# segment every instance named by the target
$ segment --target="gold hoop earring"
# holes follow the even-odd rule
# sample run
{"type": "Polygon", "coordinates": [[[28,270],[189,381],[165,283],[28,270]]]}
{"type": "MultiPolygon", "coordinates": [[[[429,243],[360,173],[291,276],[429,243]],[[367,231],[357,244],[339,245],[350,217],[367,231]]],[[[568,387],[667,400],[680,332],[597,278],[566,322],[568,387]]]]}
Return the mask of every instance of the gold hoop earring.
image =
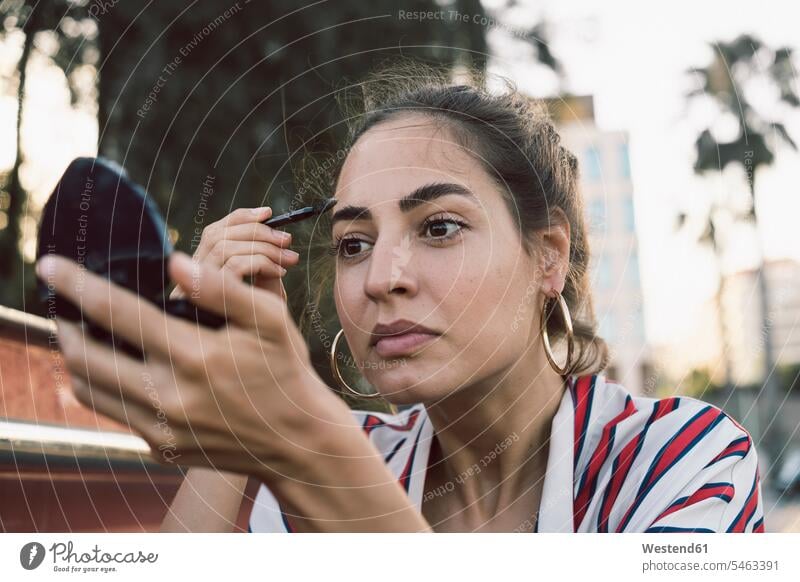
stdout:
{"type": "Polygon", "coordinates": [[[548,298],[545,298],[540,319],[541,323],[541,332],[546,356],[551,366],[559,375],[564,376],[571,371],[572,364],[572,357],[574,349],[573,330],[572,320],[566,302],[560,292],[556,291],[556,297],[566,325],[568,345],[567,348],[567,361],[562,369],[556,364],[550,343],[547,330],[545,314],[547,310],[548,298]]]}
{"type": "Polygon", "coordinates": [[[346,383],[339,370],[336,361],[336,347],[339,340],[343,333],[343,328],[337,333],[334,339],[329,352],[330,364],[334,378],[343,390],[350,393],[355,396],[363,398],[376,398],[381,396],[380,392],[370,393],[363,393],[356,390],[351,387],[346,383]]]}

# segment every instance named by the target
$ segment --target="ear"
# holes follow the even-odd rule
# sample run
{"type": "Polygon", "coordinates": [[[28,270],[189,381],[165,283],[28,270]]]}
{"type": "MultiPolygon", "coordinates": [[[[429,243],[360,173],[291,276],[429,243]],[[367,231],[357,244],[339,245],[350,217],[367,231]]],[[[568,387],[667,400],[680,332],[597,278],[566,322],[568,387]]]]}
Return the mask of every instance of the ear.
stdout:
{"type": "Polygon", "coordinates": [[[555,296],[555,291],[561,292],[565,285],[569,264],[570,238],[570,224],[563,210],[558,208],[554,210],[555,217],[551,224],[539,230],[539,267],[541,275],[541,289],[545,296],[550,297],[555,296]]]}

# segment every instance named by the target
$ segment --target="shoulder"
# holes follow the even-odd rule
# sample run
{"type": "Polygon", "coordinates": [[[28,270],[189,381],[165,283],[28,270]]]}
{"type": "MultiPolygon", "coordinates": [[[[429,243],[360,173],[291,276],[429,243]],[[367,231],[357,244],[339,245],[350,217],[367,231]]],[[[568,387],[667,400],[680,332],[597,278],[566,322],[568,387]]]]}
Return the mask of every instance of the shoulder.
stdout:
{"type": "MultiPolygon", "coordinates": [[[[739,479],[743,503],[758,485],[757,454],[749,433],[734,419],[712,404],[686,396],[659,398],[630,394],[621,384],[602,375],[581,377],[570,387],[575,409],[575,453],[576,507],[586,509],[575,516],[579,525],[585,519],[593,521],[583,525],[591,531],[645,531],[664,510],[663,503],[704,488],[712,495],[723,491],[719,484],[739,479]]],[[[722,516],[711,512],[709,516],[715,529],[722,516]]]]}
{"type": "Polygon", "coordinates": [[[708,444],[721,438],[746,438],[747,442],[752,443],[748,433],[736,420],[714,405],[695,398],[679,395],[661,398],[632,394],[620,383],[601,374],[579,377],[569,385],[575,414],[576,436],[585,438],[595,436],[597,432],[614,430],[615,436],[637,437],[649,446],[672,444],[688,450],[697,446],[706,448],[708,444]]]}

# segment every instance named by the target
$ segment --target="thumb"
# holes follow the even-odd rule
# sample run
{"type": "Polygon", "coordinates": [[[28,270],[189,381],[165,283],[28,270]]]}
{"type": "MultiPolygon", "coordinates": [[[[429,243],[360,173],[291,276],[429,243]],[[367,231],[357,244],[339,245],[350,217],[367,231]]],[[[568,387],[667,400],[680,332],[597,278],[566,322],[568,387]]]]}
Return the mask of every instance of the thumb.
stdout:
{"type": "Polygon", "coordinates": [[[174,282],[182,289],[189,300],[199,307],[223,316],[238,327],[255,330],[259,335],[266,338],[274,337],[285,329],[288,310],[278,296],[273,293],[259,289],[244,282],[230,272],[211,267],[178,251],[171,254],[169,265],[169,273],[174,282]]]}

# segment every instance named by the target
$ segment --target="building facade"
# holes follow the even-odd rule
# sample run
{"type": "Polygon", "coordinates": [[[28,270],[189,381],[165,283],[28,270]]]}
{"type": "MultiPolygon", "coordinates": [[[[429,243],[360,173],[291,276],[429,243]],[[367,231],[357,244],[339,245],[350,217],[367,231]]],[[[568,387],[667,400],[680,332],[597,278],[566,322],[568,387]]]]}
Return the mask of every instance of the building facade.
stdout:
{"type": "Polygon", "coordinates": [[[611,363],[608,370],[608,376],[622,383],[635,394],[642,394],[652,382],[652,357],[644,333],[643,298],[640,276],[633,187],[628,149],[627,132],[602,130],[595,125],[592,97],[572,97],[547,102],[565,144],[579,159],[580,191],[584,201],[591,254],[590,273],[595,313],[598,321],[600,335],[607,341],[611,349],[611,363]]]}

